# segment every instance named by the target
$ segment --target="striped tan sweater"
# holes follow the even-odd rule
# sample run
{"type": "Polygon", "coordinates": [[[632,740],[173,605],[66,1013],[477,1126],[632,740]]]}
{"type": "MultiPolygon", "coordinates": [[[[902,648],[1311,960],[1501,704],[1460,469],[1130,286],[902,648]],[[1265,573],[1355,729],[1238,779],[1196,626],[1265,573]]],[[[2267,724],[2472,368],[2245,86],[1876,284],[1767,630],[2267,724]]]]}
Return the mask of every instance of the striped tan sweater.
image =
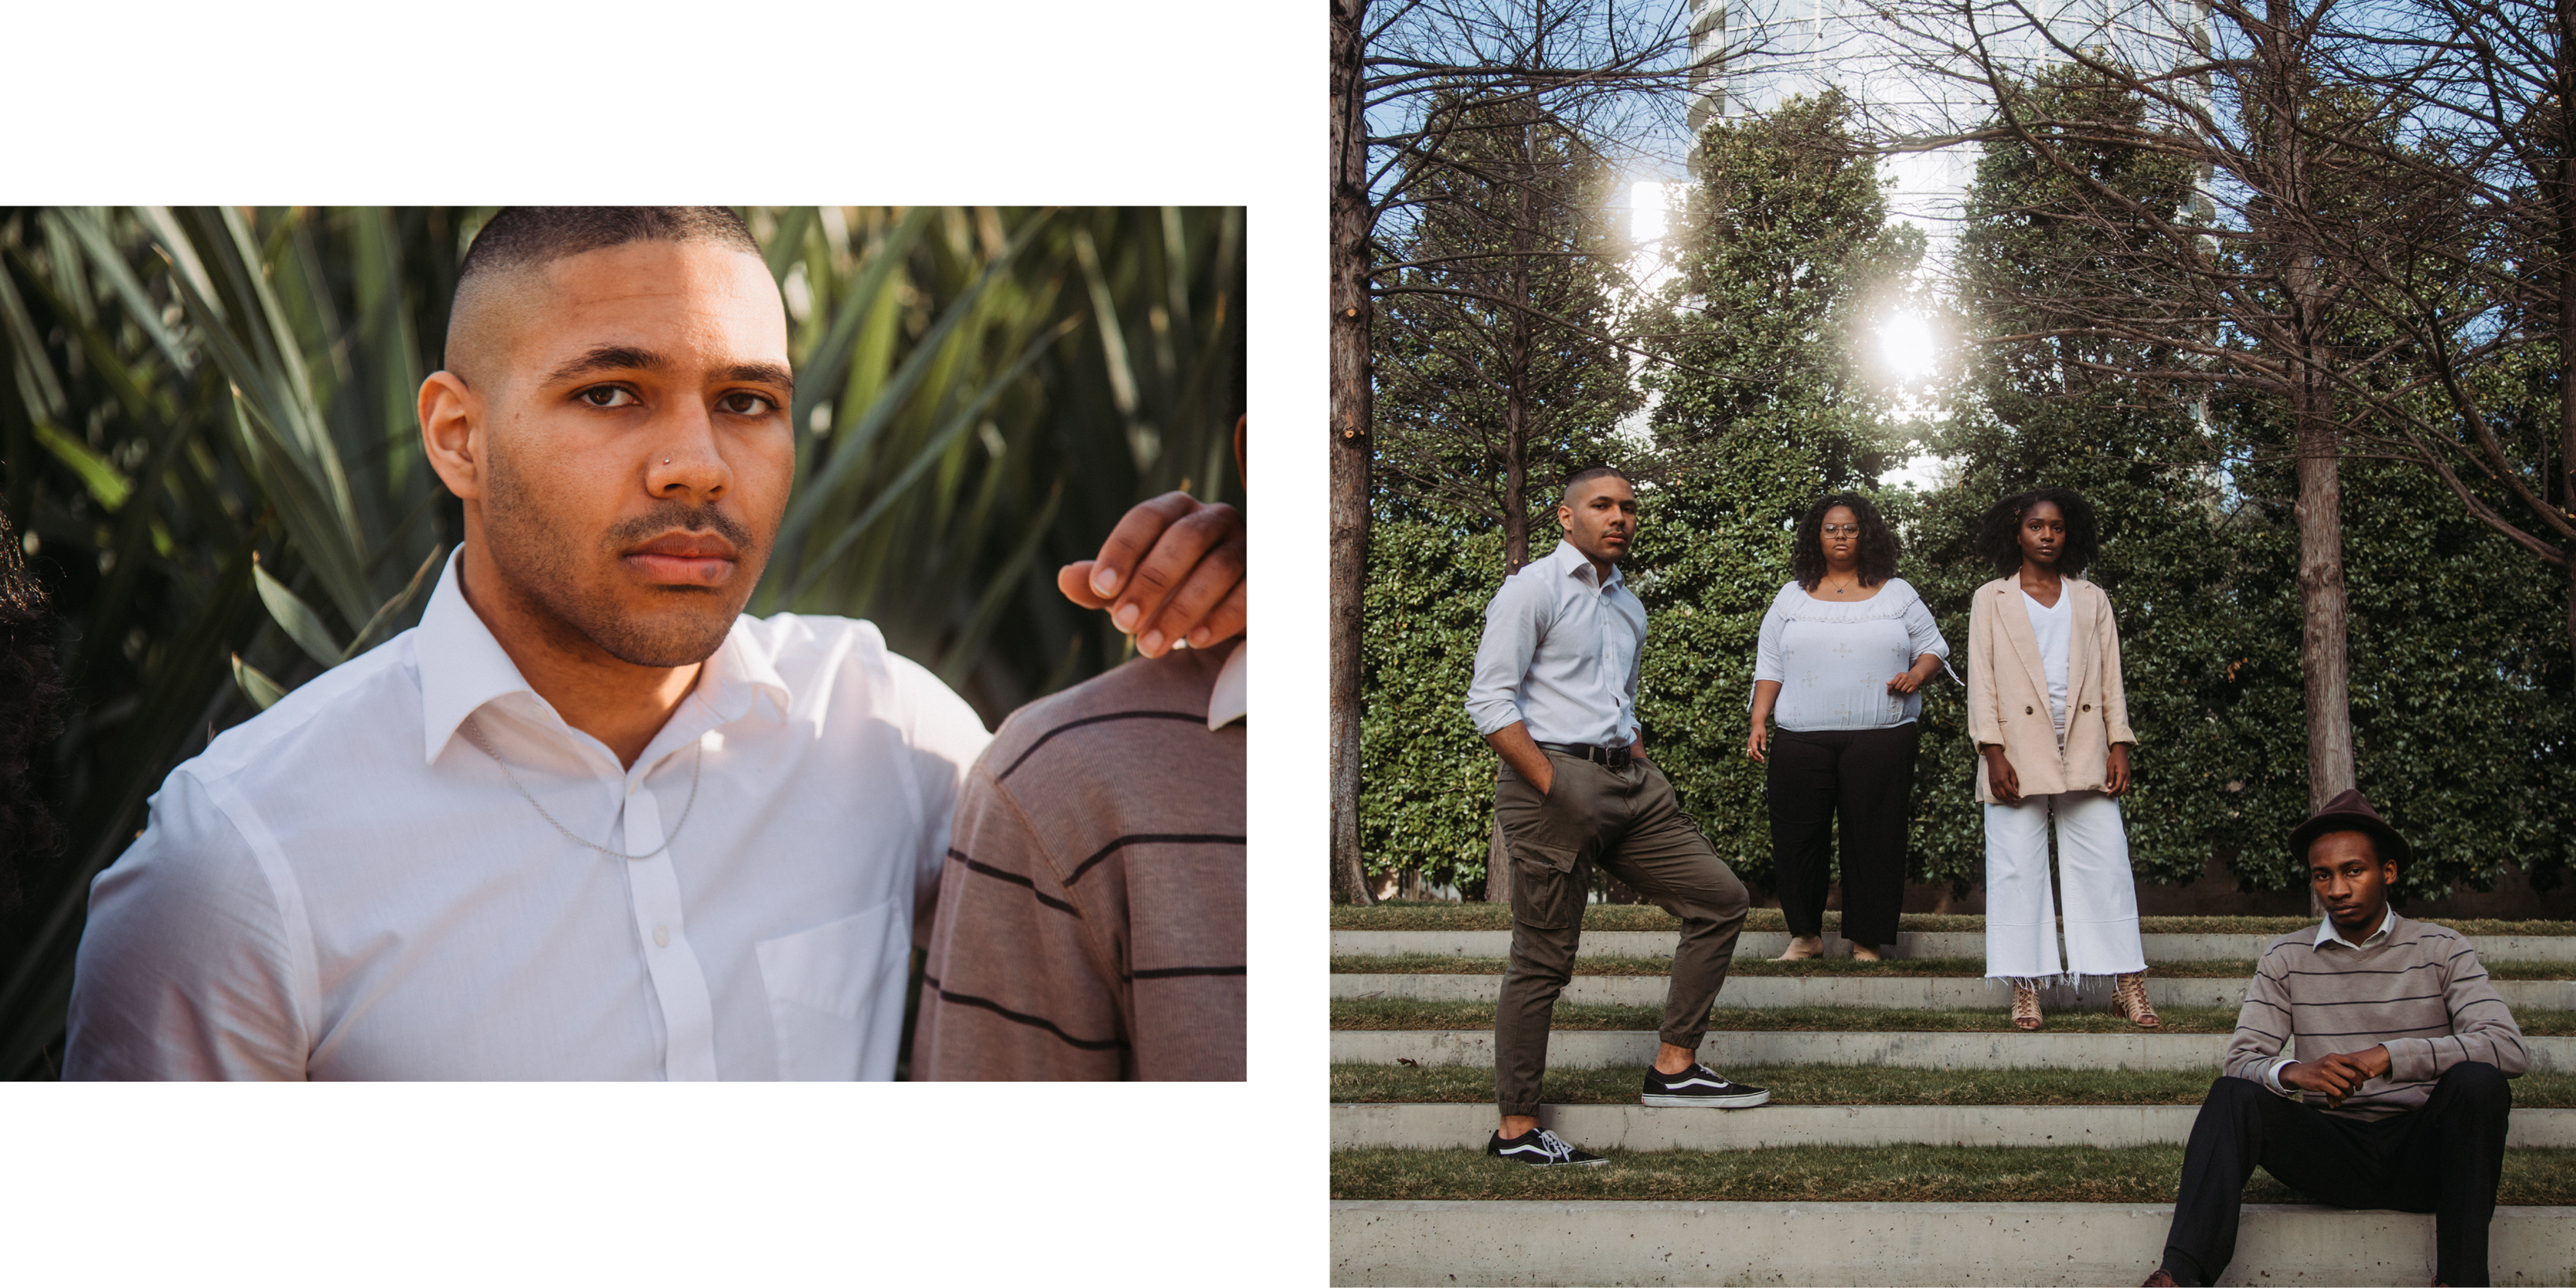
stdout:
{"type": "Polygon", "coordinates": [[[2463,1061],[2483,1061],[2510,1078],[2524,1073],[2529,1059],[2517,1025],[2468,941],[2450,928],[2398,916],[2382,941],[2360,950],[2331,940],[2319,948],[2315,927],[2283,935],[2271,944],[2257,966],[2222,1066],[2227,1074],[2257,1080],[2283,1054],[2302,1062],[2385,1044],[2391,1057],[2390,1072],[2366,1083],[2331,1112],[2367,1120],[2419,1108],[2442,1072],[2463,1061]]]}
{"type": "Polygon", "coordinates": [[[1231,648],[1220,647],[1136,660],[1022,709],[1003,722],[962,792],[933,922],[911,1064],[913,1077],[927,1080],[1068,1079],[1241,1080],[1246,1068],[1246,723],[1207,728],[1212,685],[1231,648]]]}

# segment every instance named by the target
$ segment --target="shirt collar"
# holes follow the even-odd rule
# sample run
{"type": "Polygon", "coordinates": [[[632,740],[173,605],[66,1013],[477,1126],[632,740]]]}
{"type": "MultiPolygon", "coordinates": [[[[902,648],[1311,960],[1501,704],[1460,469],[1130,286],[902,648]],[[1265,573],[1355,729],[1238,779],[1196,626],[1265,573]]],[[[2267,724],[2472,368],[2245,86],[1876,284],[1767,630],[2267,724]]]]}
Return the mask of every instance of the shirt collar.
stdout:
{"type": "Polygon", "coordinates": [[[2375,931],[2357,944],[2343,937],[2335,926],[2331,916],[2324,918],[2314,939],[2312,946],[2322,948],[2329,940],[2357,949],[2370,947],[2384,939],[2393,927],[2396,916],[2391,905],[2384,912],[2383,920],[2375,931]]]}
{"type": "Polygon", "coordinates": [[[1245,720],[1248,710],[1248,639],[1238,644],[1223,664],[1212,687],[1207,718],[1208,728],[1213,731],[1237,720],[1245,720]]]}
{"type": "MultiPolygon", "coordinates": [[[[465,597],[458,582],[463,544],[450,557],[416,629],[414,651],[422,688],[425,762],[434,764],[467,718],[494,700],[521,693],[544,705],[465,597]]],[[[704,700],[724,724],[750,715],[759,692],[770,692],[778,715],[786,713],[790,694],[753,620],[739,617],[701,675],[692,696],[704,700]]]]}
{"type": "MultiPolygon", "coordinates": [[[[1593,579],[1585,576],[1585,570],[1591,568],[1591,562],[1571,541],[1562,539],[1549,558],[1555,561],[1562,575],[1583,577],[1589,584],[1593,579]]],[[[1595,589],[1602,591],[1622,586],[1624,582],[1624,571],[1614,564],[1607,580],[1595,589]]]]}

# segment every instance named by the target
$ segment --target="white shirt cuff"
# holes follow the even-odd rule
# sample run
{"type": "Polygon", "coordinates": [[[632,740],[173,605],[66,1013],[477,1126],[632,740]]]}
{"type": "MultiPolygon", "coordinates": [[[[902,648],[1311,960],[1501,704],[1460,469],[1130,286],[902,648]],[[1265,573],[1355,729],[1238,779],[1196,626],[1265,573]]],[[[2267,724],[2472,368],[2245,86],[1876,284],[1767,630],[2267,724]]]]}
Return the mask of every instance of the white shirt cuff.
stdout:
{"type": "Polygon", "coordinates": [[[2282,1085],[2279,1077],[2281,1070],[2296,1062],[2295,1057],[2278,1057],[2263,1070],[2262,1082],[2273,1092],[2287,1096],[2296,1094],[2282,1085]]]}

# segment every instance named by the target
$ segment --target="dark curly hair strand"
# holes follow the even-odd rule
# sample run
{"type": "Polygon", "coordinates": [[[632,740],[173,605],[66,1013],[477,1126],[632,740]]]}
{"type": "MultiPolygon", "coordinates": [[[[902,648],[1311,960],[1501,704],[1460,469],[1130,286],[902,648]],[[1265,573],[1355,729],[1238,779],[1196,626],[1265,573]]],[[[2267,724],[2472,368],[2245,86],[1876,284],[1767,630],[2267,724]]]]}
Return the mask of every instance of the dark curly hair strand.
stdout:
{"type": "Polygon", "coordinates": [[[66,694],[53,663],[50,614],[42,588],[25,568],[6,516],[0,514],[0,912],[14,907],[21,899],[16,870],[18,858],[50,853],[60,844],[60,828],[39,796],[32,771],[30,751],[58,733],[66,694]]]}

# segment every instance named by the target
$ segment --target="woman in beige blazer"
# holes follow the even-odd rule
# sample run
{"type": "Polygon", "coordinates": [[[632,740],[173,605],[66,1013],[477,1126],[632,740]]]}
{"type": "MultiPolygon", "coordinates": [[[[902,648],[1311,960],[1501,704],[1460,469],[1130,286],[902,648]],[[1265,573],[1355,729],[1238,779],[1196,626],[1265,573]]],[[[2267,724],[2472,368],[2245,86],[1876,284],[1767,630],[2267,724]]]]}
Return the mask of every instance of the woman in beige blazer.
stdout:
{"type": "Polygon", "coordinates": [[[2091,505],[2069,489],[2046,488],[2007,498],[1989,510],[1978,540],[1979,551],[2003,574],[1975,591],[1970,623],[1969,730],[1980,755],[1976,797],[1984,807],[1986,839],[1986,974],[2013,985],[2013,1022],[2025,1031],[2040,1027],[2037,989],[2052,976],[2113,975],[2116,1008],[2142,1028],[2159,1023],[2145,996],[2142,943],[2123,823],[2116,800],[2130,782],[2129,751],[2135,740],[2126,717],[2116,624],[2106,594],[2079,575],[2096,553],[2096,526],[2091,505]],[[2058,842],[2066,951],[2060,963],[2047,831],[2053,818],[2058,842]]]}

